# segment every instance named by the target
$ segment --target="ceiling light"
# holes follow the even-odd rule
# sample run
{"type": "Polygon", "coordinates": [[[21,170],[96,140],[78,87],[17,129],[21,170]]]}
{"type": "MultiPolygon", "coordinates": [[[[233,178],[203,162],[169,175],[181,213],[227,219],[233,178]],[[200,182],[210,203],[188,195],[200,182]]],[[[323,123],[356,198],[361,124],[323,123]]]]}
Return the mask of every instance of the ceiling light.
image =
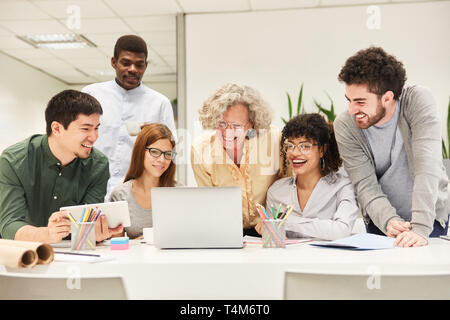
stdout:
{"type": "Polygon", "coordinates": [[[26,42],[36,48],[42,47],[56,49],[74,49],[88,47],[97,47],[94,43],[81,34],[41,34],[39,35],[32,35],[18,36],[16,37],[26,42]]]}

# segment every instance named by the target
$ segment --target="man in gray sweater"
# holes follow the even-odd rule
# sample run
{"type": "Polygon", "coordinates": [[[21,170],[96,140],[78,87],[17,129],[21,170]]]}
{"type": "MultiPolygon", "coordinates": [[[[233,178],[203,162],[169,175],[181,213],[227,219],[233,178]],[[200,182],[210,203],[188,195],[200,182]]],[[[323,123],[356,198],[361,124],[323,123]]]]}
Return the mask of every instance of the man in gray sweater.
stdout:
{"type": "Polygon", "coordinates": [[[348,112],[341,113],[334,123],[336,139],[345,168],[354,186],[359,206],[366,224],[367,232],[395,237],[395,245],[406,247],[427,245],[429,237],[438,237],[447,233],[448,229],[449,207],[448,180],[442,160],[441,131],[439,111],[435,101],[431,94],[426,88],[415,85],[405,85],[406,73],[401,62],[381,48],[371,47],[358,52],[347,60],[338,77],[339,81],[345,82],[345,95],[348,102],[348,112]]]}

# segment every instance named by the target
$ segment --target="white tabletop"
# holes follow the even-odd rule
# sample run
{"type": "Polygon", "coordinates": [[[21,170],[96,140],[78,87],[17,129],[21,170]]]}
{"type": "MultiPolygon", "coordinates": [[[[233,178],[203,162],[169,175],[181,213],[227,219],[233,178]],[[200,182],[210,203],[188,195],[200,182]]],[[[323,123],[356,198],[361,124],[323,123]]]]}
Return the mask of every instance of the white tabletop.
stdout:
{"type": "MultiPolygon", "coordinates": [[[[55,261],[48,265],[38,265],[31,269],[8,269],[7,272],[21,272],[73,276],[74,271],[80,275],[119,274],[123,276],[130,299],[282,299],[284,270],[297,270],[311,272],[365,274],[376,272],[380,274],[437,274],[450,272],[450,242],[442,239],[431,239],[428,246],[413,248],[398,248],[368,251],[356,251],[314,247],[306,243],[288,245],[285,249],[276,249],[262,248],[260,244],[248,244],[242,249],[176,249],[160,250],[151,245],[132,240],[129,250],[119,251],[110,250],[109,246],[97,247],[94,253],[113,255],[115,260],[95,263],[72,263],[55,261]]],[[[54,249],[60,251],[70,249],[54,249]]]]}

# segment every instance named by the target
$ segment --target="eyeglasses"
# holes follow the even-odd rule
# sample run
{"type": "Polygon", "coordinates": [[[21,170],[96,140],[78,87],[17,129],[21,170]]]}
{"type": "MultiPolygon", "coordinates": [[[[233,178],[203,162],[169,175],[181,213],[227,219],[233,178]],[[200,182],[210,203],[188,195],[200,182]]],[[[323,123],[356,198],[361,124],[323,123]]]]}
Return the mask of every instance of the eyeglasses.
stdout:
{"type": "Polygon", "coordinates": [[[159,149],[155,148],[146,148],[149,152],[150,155],[155,158],[158,158],[162,155],[160,154],[164,154],[164,158],[168,160],[172,160],[175,158],[176,154],[176,152],[174,151],[163,151],[159,149]]]}
{"type": "Polygon", "coordinates": [[[314,144],[309,142],[302,142],[296,145],[288,141],[285,141],[284,146],[285,144],[286,152],[294,152],[296,146],[299,150],[302,154],[309,154],[312,149],[313,146],[318,146],[318,144],[314,144]]]}
{"type": "Polygon", "coordinates": [[[242,130],[245,126],[247,123],[243,125],[241,124],[233,123],[229,123],[223,120],[222,120],[220,121],[219,121],[218,125],[220,129],[227,129],[229,125],[230,127],[231,128],[235,130],[242,130]]]}

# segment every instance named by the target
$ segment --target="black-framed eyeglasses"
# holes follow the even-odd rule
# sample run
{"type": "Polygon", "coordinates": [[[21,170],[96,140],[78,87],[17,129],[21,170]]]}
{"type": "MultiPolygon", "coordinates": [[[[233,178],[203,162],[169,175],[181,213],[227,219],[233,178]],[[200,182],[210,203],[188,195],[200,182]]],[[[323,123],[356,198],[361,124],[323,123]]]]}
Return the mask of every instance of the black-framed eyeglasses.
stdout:
{"type": "Polygon", "coordinates": [[[155,148],[150,148],[146,147],[146,148],[149,152],[149,153],[152,157],[157,158],[161,156],[161,154],[164,154],[164,158],[168,160],[172,160],[175,158],[176,154],[176,152],[171,150],[172,151],[163,151],[159,149],[155,148]]]}
{"type": "Polygon", "coordinates": [[[294,152],[295,148],[297,147],[302,154],[309,154],[312,149],[313,146],[318,146],[318,144],[314,144],[309,142],[302,142],[298,144],[295,144],[291,142],[287,141],[285,141],[284,146],[285,144],[286,152],[294,152]]]}
{"type": "Polygon", "coordinates": [[[220,122],[219,120],[218,127],[221,129],[227,129],[228,127],[228,125],[231,129],[238,130],[243,130],[245,126],[247,123],[243,125],[242,124],[234,123],[229,123],[223,120],[221,120],[220,122]]]}

